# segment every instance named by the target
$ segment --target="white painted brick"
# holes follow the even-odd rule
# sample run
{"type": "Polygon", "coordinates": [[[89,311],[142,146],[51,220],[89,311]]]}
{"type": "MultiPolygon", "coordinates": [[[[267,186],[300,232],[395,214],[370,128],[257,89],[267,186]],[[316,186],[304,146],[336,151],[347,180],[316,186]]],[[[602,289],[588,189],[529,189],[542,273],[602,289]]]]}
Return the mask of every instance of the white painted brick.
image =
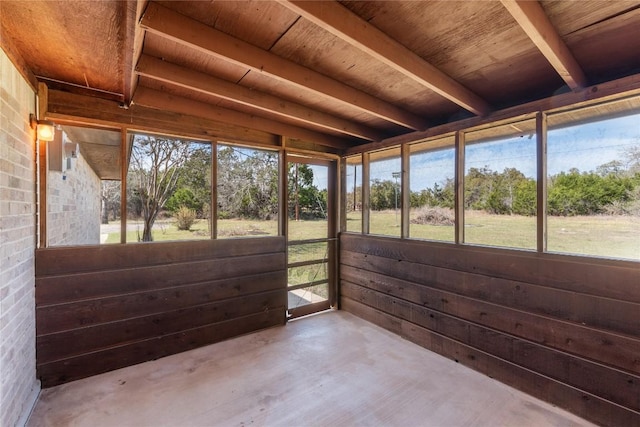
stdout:
{"type": "Polygon", "coordinates": [[[0,346],[0,425],[9,427],[14,426],[29,412],[33,393],[39,387],[35,371],[35,294],[34,263],[35,237],[35,199],[34,195],[35,167],[33,134],[29,126],[29,114],[34,112],[35,95],[5,54],[0,50],[1,83],[0,88],[0,108],[2,125],[0,132],[0,346]]]}

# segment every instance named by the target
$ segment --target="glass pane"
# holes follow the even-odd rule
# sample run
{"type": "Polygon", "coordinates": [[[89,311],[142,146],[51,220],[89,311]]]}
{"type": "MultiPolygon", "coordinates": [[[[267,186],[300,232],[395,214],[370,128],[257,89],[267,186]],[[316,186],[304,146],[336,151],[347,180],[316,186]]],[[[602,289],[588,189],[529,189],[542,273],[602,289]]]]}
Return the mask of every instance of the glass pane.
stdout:
{"type": "Polygon", "coordinates": [[[328,280],[327,266],[327,262],[320,263],[296,267],[290,267],[288,270],[288,285],[291,286],[328,280]]]}
{"type": "Polygon", "coordinates": [[[361,156],[354,156],[346,159],[346,216],[346,231],[362,233],[362,160],[361,156]]]}
{"type": "Polygon", "coordinates": [[[252,237],[261,236],[273,236],[278,234],[278,153],[272,151],[252,149],[227,145],[218,145],[218,170],[217,175],[218,205],[218,215],[217,232],[218,238],[252,237]]]}
{"type": "Polygon", "coordinates": [[[288,263],[294,263],[315,260],[322,260],[328,257],[328,242],[321,242],[319,243],[313,243],[289,245],[288,250],[288,263]]]}
{"type": "Polygon", "coordinates": [[[532,249],[537,248],[536,222],[537,190],[536,177],[537,173],[536,150],[535,121],[531,120],[491,128],[466,134],[464,193],[465,193],[465,242],[486,245],[532,249]]]}
{"type": "Polygon", "coordinates": [[[288,308],[291,309],[314,303],[320,302],[328,300],[328,284],[322,284],[289,291],[288,294],[288,308]]]}
{"type": "Polygon", "coordinates": [[[370,233],[373,234],[395,236],[399,237],[401,234],[400,224],[401,220],[400,210],[401,204],[401,168],[400,147],[370,154],[370,233]]]}
{"type": "Polygon", "coordinates": [[[101,180],[101,214],[100,237],[100,243],[105,244],[121,243],[121,181],[101,180]]]}
{"type": "Polygon", "coordinates": [[[211,144],[158,135],[130,134],[131,153],[127,178],[127,242],[144,241],[165,241],[207,239],[211,238],[210,227],[211,173],[211,144]]]}
{"type": "Polygon", "coordinates": [[[640,113],[615,118],[593,117],[590,122],[562,127],[562,123],[573,115],[586,113],[578,109],[570,113],[549,117],[550,127],[548,138],[548,251],[633,259],[640,259],[640,113]]]}
{"type": "Polygon", "coordinates": [[[290,241],[327,238],[328,234],[327,190],[328,166],[310,165],[301,163],[291,162],[288,166],[288,237],[290,241]]]}
{"type": "Polygon", "coordinates": [[[48,144],[47,207],[47,237],[49,246],[94,245],[120,242],[120,216],[121,132],[115,131],[65,126],[56,130],[55,139],[48,144]]]}
{"type": "Polygon", "coordinates": [[[410,184],[411,188],[410,235],[413,238],[427,239],[454,242],[455,238],[455,214],[454,209],[455,199],[455,158],[454,137],[450,137],[439,140],[410,145],[410,184]],[[434,145],[448,147],[446,148],[432,149],[434,145]]]}

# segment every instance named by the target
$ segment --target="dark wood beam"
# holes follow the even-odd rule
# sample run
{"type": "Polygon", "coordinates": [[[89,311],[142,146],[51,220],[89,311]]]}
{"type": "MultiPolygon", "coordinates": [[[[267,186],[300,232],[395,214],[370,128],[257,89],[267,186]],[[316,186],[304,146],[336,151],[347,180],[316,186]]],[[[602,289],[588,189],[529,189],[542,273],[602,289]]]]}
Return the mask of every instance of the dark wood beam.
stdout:
{"type": "Polygon", "coordinates": [[[538,1],[524,0],[500,0],[505,7],[567,84],[573,90],[583,87],[587,85],[587,79],[583,71],[571,52],[558,33],[549,19],[538,1]]]}
{"type": "Polygon", "coordinates": [[[564,109],[577,108],[591,104],[609,101],[624,96],[640,95],[640,74],[630,76],[608,82],[583,88],[573,92],[562,94],[493,112],[486,117],[474,117],[432,127],[425,131],[413,132],[389,138],[380,142],[374,142],[353,147],[345,151],[344,155],[352,155],[368,151],[379,150],[399,144],[415,142],[453,132],[487,124],[529,115],[533,119],[533,115],[539,111],[548,112],[557,112],[564,109]]]}
{"type": "Polygon", "coordinates": [[[332,136],[313,131],[240,112],[217,107],[206,103],[192,100],[187,98],[171,95],[167,93],[139,86],[133,100],[134,104],[157,109],[175,112],[179,113],[247,127],[279,135],[283,135],[310,141],[320,144],[340,149],[344,149],[353,145],[353,141],[332,136]]]}
{"type": "Polygon", "coordinates": [[[142,55],[136,68],[136,74],[205,94],[227,100],[265,112],[272,113],[307,124],[342,133],[369,141],[378,141],[384,138],[382,134],[368,127],[339,118],[307,107],[302,105],[287,101],[272,95],[241,86],[194,70],[179,66],[148,55],[142,55]]]}
{"type": "Polygon", "coordinates": [[[156,3],[150,3],[141,20],[141,26],[149,32],[190,47],[208,55],[225,60],[279,80],[313,92],[319,96],[336,100],[344,104],[402,126],[416,130],[427,129],[426,121],[413,114],[377,98],[296,63],[280,57],[260,48],[230,36],[190,18],[175,12],[156,3]]]}
{"type": "Polygon", "coordinates": [[[280,3],[296,13],[366,53],[379,60],[417,82],[473,113],[479,115],[486,114],[491,110],[487,102],[392,38],[350,11],[339,3],[332,1],[299,1],[281,0],[280,3]]]}

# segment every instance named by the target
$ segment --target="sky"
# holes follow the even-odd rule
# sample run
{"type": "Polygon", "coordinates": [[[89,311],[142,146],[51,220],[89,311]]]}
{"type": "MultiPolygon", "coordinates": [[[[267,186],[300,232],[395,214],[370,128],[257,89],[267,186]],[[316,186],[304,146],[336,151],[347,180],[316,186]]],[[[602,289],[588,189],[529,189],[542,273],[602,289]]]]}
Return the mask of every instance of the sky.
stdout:
{"type": "MultiPolygon", "coordinates": [[[[583,172],[595,170],[598,166],[613,160],[624,160],[623,149],[640,145],[640,114],[628,116],[576,126],[552,130],[548,134],[548,172],[550,176],[575,167],[583,172]]],[[[526,136],[467,145],[465,156],[465,172],[471,167],[481,168],[485,167],[501,173],[505,168],[516,168],[526,176],[535,179],[536,173],[536,138],[526,136]]],[[[454,178],[454,149],[446,149],[437,151],[415,154],[411,157],[410,168],[411,172],[410,181],[411,191],[417,191],[426,188],[432,188],[435,183],[442,184],[447,177],[454,178]]],[[[370,179],[394,180],[392,173],[401,170],[399,158],[371,163],[370,179]]],[[[349,166],[347,172],[349,190],[353,187],[354,166],[349,166]]],[[[355,169],[360,186],[361,166],[355,169]]]]}

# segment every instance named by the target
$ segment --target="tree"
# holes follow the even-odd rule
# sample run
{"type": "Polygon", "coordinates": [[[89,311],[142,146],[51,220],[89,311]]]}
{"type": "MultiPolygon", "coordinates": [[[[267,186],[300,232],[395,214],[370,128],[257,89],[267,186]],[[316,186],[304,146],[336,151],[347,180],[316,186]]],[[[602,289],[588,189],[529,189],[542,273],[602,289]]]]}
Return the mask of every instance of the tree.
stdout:
{"type": "Polygon", "coordinates": [[[143,135],[136,135],[133,140],[129,170],[127,181],[131,192],[139,201],[144,226],[141,241],[153,241],[151,230],[158,214],[175,190],[183,167],[189,158],[190,152],[190,144],[182,140],[143,135]]]}
{"type": "Polygon", "coordinates": [[[120,210],[121,188],[120,181],[103,180],[101,183],[101,224],[108,224],[109,218],[109,212],[113,221],[120,215],[120,210]]]}
{"type": "Polygon", "coordinates": [[[327,194],[325,189],[321,191],[313,184],[314,180],[313,168],[306,164],[290,163],[288,169],[288,190],[289,196],[288,205],[290,216],[295,219],[306,218],[326,218],[327,206],[327,194]]]}

